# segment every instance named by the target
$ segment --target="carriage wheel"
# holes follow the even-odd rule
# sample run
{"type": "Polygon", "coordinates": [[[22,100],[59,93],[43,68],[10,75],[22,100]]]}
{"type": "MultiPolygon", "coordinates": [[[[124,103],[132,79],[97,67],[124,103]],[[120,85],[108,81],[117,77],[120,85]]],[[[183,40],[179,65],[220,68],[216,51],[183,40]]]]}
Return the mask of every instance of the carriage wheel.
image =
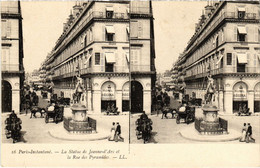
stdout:
{"type": "Polygon", "coordinates": [[[45,118],[45,123],[48,123],[49,119],[48,115],[46,115],[45,118]]]}
{"type": "Polygon", "coordinates": [[[180,119],[179,115],[177,115],[176,122],[178,124],[180,124],[180,119]]]}
{"type": "Polygon", "coordinates": [[[57,125],[58,123],[58,119],[57,114],[54,118],[54,121],[57,125]]]}
{"type": "Polygon", "coordinates": [[[177,112],[175,109],[172,111],[172,118],[176,118],[177,112]]]}
{"type": "Polygon", "coordinates": [[[189,124],[190,120],[189,116],[190,117],[188,114],[185,120],[187,124],[189,124]]]}

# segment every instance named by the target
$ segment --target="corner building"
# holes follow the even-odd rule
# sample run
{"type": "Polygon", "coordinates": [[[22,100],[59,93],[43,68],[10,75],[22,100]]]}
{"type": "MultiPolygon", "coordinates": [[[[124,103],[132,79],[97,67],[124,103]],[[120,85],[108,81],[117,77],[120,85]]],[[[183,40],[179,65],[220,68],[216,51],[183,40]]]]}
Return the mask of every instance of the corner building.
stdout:
{"type": "Polygon", "coordinates": [[[8,1],[4,2],[1,2],[1,60],[2,82],[2,102],[1,106],[2,108],[2,112],[10,112],[13,110],[17,113],[19,113],[21,109],[21,90],[23,86],[24,76],[23,57],[23,46],[22,23],[22,17],[21,12],[20,1],[8,1]]]}
{"type": "Polygon", "coordinates": [[[129,73],[130,49],[129,45],[130,37],[130,1],[93,1],[74,5],[73,10],[64,26],[64,30],[53,49],[48,55],[45,61],[46,69],[46,81],[51,80],[54,84],[53,92],[59,96],[67,97],[72,99],[72,95],[75,90],[76,80],[76,74],[79,72],[83,81],[85,90],[80,103],[87,105],[89,111],[96,113],[100,113],[106,110],[108,105],[112,103],[117,107],[120,112],[129,111],[129,85],[129,73]]]}
{"type": "Polygon", "coordinates": [[[222,1],[209,4],[205,7],[205,14],[200,17],[198,25],[196,23],[196,32],[190,40],[183,54],[185,54],[178,61],[179,65],[184,64],[183,68],[185,72],[185,81],[187,86],[186,93],[204,99],[207,82],[206,75],[211,74],[215,80],[216,87],[217,91],[215,99],[216,104],[220,110],[227,114],[231,114],[238,111],[240,105],[250,108],[250,112],[256,113],[260,111],[260,39],[259,20],[260,16],[259,1],[222,1]]]}

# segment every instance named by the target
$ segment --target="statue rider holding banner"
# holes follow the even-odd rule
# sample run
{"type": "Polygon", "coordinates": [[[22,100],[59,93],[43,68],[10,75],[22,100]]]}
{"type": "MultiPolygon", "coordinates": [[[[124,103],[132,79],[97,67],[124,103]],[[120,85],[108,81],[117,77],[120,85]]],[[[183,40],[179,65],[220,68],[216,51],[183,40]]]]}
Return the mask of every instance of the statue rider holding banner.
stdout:
{"type": "Polygon", "coordinates": [[[210,74],[206,77],[208,78],[208,83],[207,85],[205,98],[206,104],[212,104],[212,97],[214,102],[215,101],[215,97],[213,98],[215,91],[215,89],[214,80],[210,74]]]}
{"type": "Polygon", "coordinates": [[[80,72],[78,70],[78,73],[76,77],[77,79],[77,81],[74,94],[75,96],[74,103],[79,103],[81,98],[81,96],[84,90],[84,87],[83,80],[80,76],[80,72]]]}

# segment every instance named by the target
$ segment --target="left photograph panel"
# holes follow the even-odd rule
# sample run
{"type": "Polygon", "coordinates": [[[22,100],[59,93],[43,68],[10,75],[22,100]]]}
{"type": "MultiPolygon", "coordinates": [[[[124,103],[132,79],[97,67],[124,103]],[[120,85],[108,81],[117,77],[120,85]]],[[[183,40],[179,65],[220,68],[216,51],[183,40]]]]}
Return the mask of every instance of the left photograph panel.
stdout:
{"type": "Polygon", "coordinates": [[[1,39],[2,103],[2,143],[32,144],[43,143],[49,144],[72,143],[88,143],[129,144],[129,113],[130,107],[129,90],[129,25],[130,21],[129,14],[129,1],[91,1],[87,2],[65,1],[56,2],[38,1],[31,2],[27,1],[7,1],[1,3],[1,39]]]}

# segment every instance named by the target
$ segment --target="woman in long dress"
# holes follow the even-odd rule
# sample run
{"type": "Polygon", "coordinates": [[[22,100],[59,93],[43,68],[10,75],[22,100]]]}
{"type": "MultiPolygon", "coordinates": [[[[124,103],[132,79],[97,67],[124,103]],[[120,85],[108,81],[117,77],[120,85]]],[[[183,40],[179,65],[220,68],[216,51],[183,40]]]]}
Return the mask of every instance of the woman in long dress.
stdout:
{"type": "Polygon", "coordinates": [[[111,133],[109,137],[108,138],[109,141],[114,141],[115,137],[115,131],[116,127],[115,126],[115,122],[113,122],[112,125],[111,129],[111,133]]]}
{"type": "Polygon", "coordinates": [[[242,135],[240,141],[241,142],[245,142],[246,138],[246,134],[247,130],[246,123],[244,123],[244,125],[242,129],[242,135]]]}

